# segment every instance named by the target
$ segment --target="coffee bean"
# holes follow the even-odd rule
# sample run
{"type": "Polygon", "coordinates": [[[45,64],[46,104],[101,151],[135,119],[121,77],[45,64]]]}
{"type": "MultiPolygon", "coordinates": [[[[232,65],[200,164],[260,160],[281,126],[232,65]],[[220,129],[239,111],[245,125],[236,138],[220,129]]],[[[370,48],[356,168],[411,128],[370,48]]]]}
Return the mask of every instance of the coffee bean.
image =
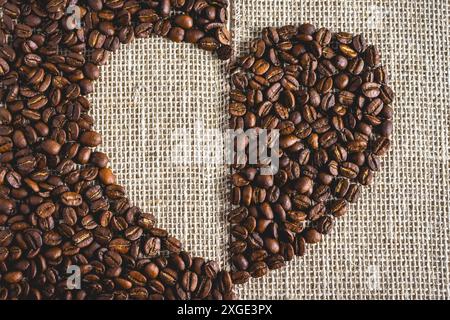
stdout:
{"type": "Polygon", "coordinates": [[[161,279],[162,283],[172,286],[176,283],[177,279],[178,276],[176,271],[169,268],[165,268],[161,270],[160,269],[159,278],[161,279]]]}
{"type": "Polygon", "coordinates": [[[219,270],[219,265],[214,261],[210,261],[206,263],[205,263],[203,267],[205,275],[210,278],[215,278],[219,270]]]}
{"type": "Polygon", "coordinates": [[[214,38],[212,37],[205,37],[201,39],[200,39],[198,43],[199,48],[200,48],[207,51],[213,51],[217,50],[220,46],[219,42],[214,38]]]}
{"type": "Polygon", "coordinates": [[[175,17],[174,20],[175,24],[184,29],[190,29],[193,27],[194,23],[193,18],[190,16],[186,14],[182,14],[175,17]]]}
{"type": "Polygon", "coordinates": [[[364,95],[369,98],[375,98],[379,96],[380,92],[380,85],[376,83],[370,82],[365,82],[361,87],[361,89],[364,95]]]}
{"type": "Polygon", "coordinates": [[[167,237],[164,241],[164,245],[166,249],[170,251],[170,252],[179,253],[181,249],[181,244],[179,240],[174,237],[167,237]]]}
{"type": "Polygon", "coordinates": [[[191,43],[196,43],[205,36],[205,33],[203,31],[196,29],[190,29],[185,31],[184,41],[191,43]]]}
{"type": "Polygon", "coordinates": [[[266,263],[261,261],[260,262],[256,262],[249,267],[249,272],[253,278],[259,278],[265,275],[268,271],[268,267],[266,263]]]}
{"type": "Polygon", "coordinates": [[[112,185],[116,183],[116,179],[110,168],[103,168],[101,169],[100,169],[98,174],[101,182],[105,185],[112,185]]]}
{"type": "Polygon", "coordinates": [[[14,237],[13,233],[9,230],[1,230],[0,233],[0,246],[3,247],[8,247],[11,243],[14,237]]]}
{"type": "Polygon", "coordinates": [[[83,200],[82,201],[82,197],[80,194],[73,192],[66,192],[61,195],[61,201],[64,205],[72,207],[75,207],[80,206],[83,200]]]}
{"type": "Polygon", "coordinates": [[[130,249],[131,244],[128,240],[121,238],[118,238],[111,240],[108,246],[110,250],[116,251],[117,253],[122,254],[127,254],[130,249]]]}
{"type": "Polygon", "coordinates": [[[84,248],[88,246],[92,243],[93,239],[93,237],[92,233],[87,230],[83,230],[73,235],[72,240],[74,244],[75,245],[80,248],[84,248]]]}
{"type": "Polygon", "coordinates": [[[13,214],[14,210],[15,210],[15,206],[14,202],[8,199],[4,199],[0,198],[0,214],[10,215],[13,214]]]}
{"type": "Polygon", "coordinates": [[[15,284],[20,282],[23,278],[23,273],[19,271],[15,271],[13,272],[9,272],[5,274],[4,274],[3,278],[6,283],[11,284],[15,284]]]}
{"type": "Polygon", "coordinates": [[[202,277],[199,281],[197,286],[197,290],[194,293],[195,297],[200,299],[204,299],[210,292],[212,287],[212,283],[210,279],[207,277],[202,277]]]}
{"type": "Polygon", "coordinates": [[[181,283],[182,288],[188,292],[195,292],[196,289],[198,284],[198,278],[197,274],[191,271],[187,271],[183,274],[182,278],[181,283]]]}
{"type": "Polygon", "coordinates": [[[305,233],[304,237],[306,242],[312,244],[317,243],[321,241],[321,234],[315,229],[308,229],[305,233]]]}
{"type": "Polygon", "coordinates": [[[248,215],[248,209],[244,207],[240,207],[230,212],[228,217],[228,221],[232,223],[238,223],[244,220],[248,215]]]}
{"type": "Polygon", "coordinates": [[[49,140],[45,140],[41,143],[41,147],[43,151],[50,155],[56,155],[59,153],[61,149],[61,145],[57,142],[53,140],[47,139],[49,140]]]}
{"type": "Polygon", "coordinates": [[[54,203],[52,202],[44,202],[36,209],[36,213],[40,218],[45,219],[50,217],[55,213],[56,209],[56,207],[54,203]]]}
{"type": "Polygon", "coordinates": [[[154,256],[158,254],[161,248],[161,243],[159,238],[151,237],[145,242],[143,248],[143,252],[148,256],[154,256]]]}
{"type": "Polygon", "coordinates": [[[339,168],[339,171],[341,175],[347,178],[352,179],[356,178],[359,172],[359,168],[356,164],[349,162],[343,162],[339,168]]]}
{"type": "Polygon", "coordinates": [[[296,189],[299,193],[306,194],[310,194],[312,190],[313,184],[313,180],[308,177],[302,177],[297,180],[296,181],[294,185],[295,191],[296,189]]]}
{"type": "Polygon", "coordinates": [[[168,38],[171,40],[175,42],[182,42],[185,36],[185,32],[183,28],[179,27],[174,27],[172,28],[171,28],[168,34],[168,38]]]}
{"type": "Polygon", "coordinates": [[[96,80],[98,79],[100,74],[99,72],[99,68],[95,64],[91,63],[88,63],[84,66],[83,71],[87,78],[91,79],[92,80],[96,80]]]}
{"type": "Polygon", "coordinates": [[[215,36],[219,43],[223,45],[225,47],[221,47],[223,48],[230,45],[231,41],[231,35],[227,28],[223,27],[218,27],[220,28],[216,28],[215,35],[215,36]]]}
{"type": "Polygon", "coordinates": [[[241,103],[235,102],[236,103],[231,103],[229,106],[229,112],[232,116],[239,117],[240,117],[246,114],[247,111],[245,105],[241,103]]]}
{"type": "Polygon", "coordinates": [[[92,131],[87,131],[80,135],[80,142],[85,145],[89,147],[95,147],[101,144],[102,140],[101,136],[99,133],[92,131]]]}
{"type": "Polygon", "coordinates": [[[231,276],[234,284],[243,284],[247,282],[251,276],[250,276],[249,272],[243,271],[235,271],[237,272],[232,272],[231,276]]]}

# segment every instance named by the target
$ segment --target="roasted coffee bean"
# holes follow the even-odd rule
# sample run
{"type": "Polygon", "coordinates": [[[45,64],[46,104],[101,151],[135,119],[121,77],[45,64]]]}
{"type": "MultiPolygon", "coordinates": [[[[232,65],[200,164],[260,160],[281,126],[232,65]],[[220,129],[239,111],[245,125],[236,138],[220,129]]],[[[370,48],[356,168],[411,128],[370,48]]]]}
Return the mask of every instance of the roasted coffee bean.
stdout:
{"type": "Polygon", "coordinates": [[[73,192],[66,192],[61,195],[61,201],[64,205],[72,207],[76,207],[81,205],[82,201],[82,198],[80,194],[73,192]]]}
{"type": "Polygon", "coordinates": [[[135,241],[139,239],[142,235],[143,231],[142,228],[141,228],[137,226],[131,226],[124,231],[124,234],[127,239],[131,241],[135,241]]]}
{"type": "Polygon", "coordinates": [[[175,285],[176,281],[177,281],[178,275],[176,271],[172,269],[168,268],[163,268],[165,269],[160,270],[159,277],[164,284],[171,286],[175,285]]]}
{"type": "Polygon", "coordinates": [[[260,262],[256,262],[252,264],[249,268],[249,273],[250,273],[252,277],[257,278],[264,276],[268,271],[268,267],[266,263],[261,261],[260,262]]]}
{"type": "Polygon", "coordinates": [[[126,254],[129,252],[131,245],[130,241],[127,240],[122,238],[117,238],[110,241],[108,246],[110,250],[116,251],[118,253],[122,254],[126,254]]]}
{"type": "Polygon", "coordinates": [[[50,202],[44,202],[36,209],[36,213],[40,218],[45,219],[50,217],[55,213],[56,209],[56,207],[54,203],[50,202]]]}
{"type": "Polygon", "coordinates": [[[49,139],[50,140],[45,140],[41,143],[41,147],[43,151],[50,155],[57,155],[61,149],[61,145],[57,142],[49,139]]]}
{"type": "Polygon", "coordinates": [[[95,147],[102,143],[101,135],[99,133],[92,131],[88,131],[81,134],[80,138],[80,142],[85,145],[89,147],[95,147]]]}
{"type": "Polygon", "coordinates": [[[238,284],[243,284],[247,282],[251,276],[249,272],[243,271],[235,271],[234,273],[233,271],[231,275],[233,283],[238,284]]]}
{"type": "Polygon", "coordinates": [[[73,235],[72,240],[74,244],[75,245],[80,248],[84,248],[88,246],[92,243],[93,239],[93,237],[92,233],[87,230],[83,230],[73,235]]]}
{"type": "Polygon", "coordinates": [[[184,29],[190,29],[193,27],[194,23],[193,18],[190,16],[186,14],[182,14],[175,17],[174,20],[175,24],[184,29]]]}
{"type": "Polygon", "coordinates": [[[11,284],[15,284],[21,282],[21,281],[23,278],[23,273],[19,271],[12,271],[14,272],[9,272],[4,274],[3,278],[6,283],[11,284]]]}
{"type": "Polygon", "coordinates": [[[12,214],[14,214],[13,213],[15,209],[15,203],[12,201],[8,199],[4,199],[0,198],[0,214],[4,214],[8,216],[12,214]]]}
{"type": "Polygon", "coordinates": [[[237,240],[235,241],[233,241],[230,245],[230,251],[235,254],[242,253],[246,250],[247,246],[247,244],[245,241],[237,240]]]}
{"type": "Polygon", "coordinates": [[[231,211],[228,217],[228,221],[232,223],[238,223],[244,220],[248,215],[248,209],[244,207],[240,207],[236,209],[232,211],[231,211]]]}
{"type": "Polygon", "coordinates": [[[345,199],[349,202],[354,203],[359,197],[361,190],[359,185],[355,184],[351,184],[346,194],[345,195],[345,199]]]}
{"type": "Polygon", "coordinates": [[[168,238],[164,239],[164,244],[165,248],[171,252],[178,253],[180,252],[181,248],[181,244],[179,240],[174,237],[166,237],[168,238]]]}
{"type": "Polygon", "coordinates": [[[343,162],[339,168],[339,171],[341,175],[347,178],[352,179],[356,178],[359,172],[359,167],[355,164],[351,162],[343,162]]]}
{"type": "Polygon", "coordinates": [[[203,299],[207,297],[211,290],[212,286],[213,285],[211,280],[207,277],[201,277],[199,281],[197,286],[197,290],[194,292],[194,296],[199,299],[203,299]]]}
{"type": "Polygon", "coordinates": [[[198,284],[198,275],[194,272],[190,271],[186,271],[183,275],[181,281],[181,285],[184,290],[188,292],[195,292],[196,289],[198,284]]]}
{"type": "Polygon", "coordinates": [[[150,256],[154,256],[158,254],[161,248],[161,243],[160,239],[155,237],[150,237],[152,238],[147,239],[143,246],[143,251],[145,255],[150,256]]]}

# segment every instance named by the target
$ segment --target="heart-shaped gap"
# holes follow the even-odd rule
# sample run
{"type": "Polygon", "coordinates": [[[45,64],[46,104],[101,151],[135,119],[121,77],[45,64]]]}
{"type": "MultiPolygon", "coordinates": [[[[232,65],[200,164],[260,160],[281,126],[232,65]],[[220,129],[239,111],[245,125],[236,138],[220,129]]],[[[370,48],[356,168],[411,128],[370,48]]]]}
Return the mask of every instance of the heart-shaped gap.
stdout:
{"type": "Polygon", "coordinates": [[[152,38],[137,40],[117,51],[102,68],[101,76],[95,85],[95,90],[89,98],[92,102],[92,115],[97,121],[95,127],[104,137],[100,150],[108,154],[119,184],[125,186],[131,202],[146,212],[152,212],[158,220],[158,226],[169,231],[182,241],[184,249],[200,256],[218,261],[223,265],[227,262],[226,249],[229,237],[225,218],[229,210],[227,176],[228,170],[224,163],[211,161],[206,152],[208,146],[213,146],[218,142],[216,134],[221,134],[228,125],[226,110],[228,94],[228,85],[224,63],[205,52],[183,43],[176,44],[163,39],[152,38]]]}

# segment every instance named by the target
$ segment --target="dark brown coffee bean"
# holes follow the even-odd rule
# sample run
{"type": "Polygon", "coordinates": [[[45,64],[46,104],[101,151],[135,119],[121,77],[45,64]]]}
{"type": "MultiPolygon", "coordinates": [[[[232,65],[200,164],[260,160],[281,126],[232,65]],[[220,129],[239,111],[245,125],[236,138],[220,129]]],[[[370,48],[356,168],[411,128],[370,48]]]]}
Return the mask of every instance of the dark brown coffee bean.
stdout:
{"type": "Polygon", "coordinates": [[[184,29],[190,29],[193,27],[194,23],[194,21],[192,17],[186,14],[182,14],[175,17],[174,20],[175,24],[184,29]]]}
{"type": "Polygon", "coordinates": [[[56,209],[56,207],[54,203],[50,202],[44,202],[36,209],[36,213],[40,218],[45,219],[50,217],[55,213],[56,209]]]}
{"type": "Polygon", "coordinates": [[[236,102],[229,104],[229,111],[230,115],[237,117],[240,117],[246,114],[247,111],[245,105],[241,103],[237,102],[236,102]]]}
{"type": "Polygon", "coordinates": [[[88,246],[92,243],[93,239],[93,237],[92,233],[87,230],[83,230],[73,235],[72,240],[74,244],[75,245],[80,248],[84,248],[88,246]]]}
{"type": "Polygon", "coordinates": [[[231,230],[231,234],[234,235],[232,236],[240,240],[245,240],[248,236],[248,232],[246,228],[242,226],[238,225],[235,225],[231,230]]]}
{"type": "Polygon", "coordinates": [[[239,207],[230,212],[228,217],[228,221],[232,223],[239,223],[243,220],[248,216],[248,209],[244,207],[239,207]]]}
{"type": "Polygon", "coordinates": [[[379,137],[374,143],[372,147],[372,149],[375,155],[380,156],[384,156],[382,155],[386,154],[390,147],[391,142],[390,141],[388,138],[384,137],[379,137]]]}
{"type": "Polygon", "coordinates": [[[197,298],[202,299],[206,298],[210,292],[212,287],[212,282],[209,278],[205,277],[201,277],[199,281],[197,286],[197,290],[194,292],[194,296],[197,298]]]}
{"type": "Polygon", "coordinates": [[[237,240],[235,241],[233,241],[230,245],[230,252],[234,253],[235,254],[242,253],[246,250],[247,246],[247,245],[245,241],[237,240]]]}
{"type": "Polygon", "coordinates": [[[118,253],[123,254],[127,254],[130,249],[131,244],[128,240],[121,238],[118,238],[111,240],[108,246],[110,250],[116,251],[118,253]]]}
{"type": "Polygon", "coordinates": [[[369,82],[365,82],[361,87],[362,92],[366,97],[371,98],[375,98],[379,96],[380,94],[380,85],[377,83],[369,82]]]}
{"type": "Polygon", "coordinates": [[[168,237],[168,238],[164,240],[164,245],[166,248],[166,249],[170,251],[170,252],[179,253],[181,249],[181,242],[177,239],[174,237],[168,237]]]}
{"type": "Polygon", "coordinates": [[[61,195],[61,201],[64,205],[72,207],[76,207],[81,205],[82,201],[83,201],[81,195],[77,193],[73,192],[66,192],[61,195]]]}
{"type": "Polygon", "coordinates": [[[1,230],[0,233],[0,246],[3,247],[8,247],[11,243],[13,241],[14,235],[10,230],[1,230]]]}
{"type": "Polygon", "coordinates": [[[265,275],[268,271],[268,267],[266,263],[261,261],[260,262],[256,262],[252,264],[249,268],[249,272],[253,278],[259,278],[265,275]]]}
{"type": "Polygon", "coordinates": [[[0,214],[4,214],[8,216],[8,215],[12,215],[15,209],[15,205],[14,202],[8,199],[4,199],[0,198],[0,214]]]}
{"type": "Polygon", "coordinates": [[[207,51],[214,51],[218,49],[220,45],[218,41],[215,38],[211,37],[204,37],[198,41],[198,44],[199,48],[200,48],[207,51]]]}
{"type": "Polygon", "coordinates": [[[205,33],[203,31],[196,29],[190,29],[185,31],[184,41],[191,43],[196,43],[205,36],[205,33]]]}
{"type": "Polygon", "coordinates": [[[210,261],[206,263],[205,263],[203,267],[204,273],[207,277],[211,278],[215,278],[220,269],[219,270],[219,265],[214,261],[210,261]]]}
{"type": "Polygon", "coordinates": [[[312,244],[317,243],[321,241],[321,234],[315,229],[309,229],[305,232],[304,236],[306,243],[308,243],[312,244]]]}
{"type": "Polygon", "coordinates": [[[49,139],[50,140],[45,140],[41,143],[41,147],[43,151],[50,155],[57,155],[61,149],[61,145],[57,142],[49,139]]]}
{"type": "Polygon", "coordinates": [[[169,268],[165,268],[161,270],[160,269],[159,277],[161,280],[161,282],[167,285],[171,286],[175,285],[176,281],[177,281],[178,275],[176,271],[169,268]]]}
{"type": "Polygon", "coordinates": [[[356,178],[359,172],[359,168],[356,164],[349,162],[343,162],[339,168],[339,173],[343,176],[347,178],[352,179],[356,178]]]}
{"type": "Polygon", "coordinates": [[[183,275],[181,280],[181,284],[182,288],[188,292],[195,292],[196,289],[198,284],[198,278],[197,274],[191,271],[186,271],[183,275]]]}
{"type": "Polygon", "coordinates": [[[147,239],[143,246],[143,251],[145,255],[150,256],[154,256],[158,254],[161,248],[161,243],[159,238],[152,237],[148,239],[147,239]]]}
{"type": "Polygon", "coordinates": [[[234,271],[236,272],[232,272],[231,276],[234,284],[243,284],[247,282],[250,278],[251,277],[249,272],[243,271],[234,271]]]}
{"type": "Polygon", "coordinates": [[[4,274],[3,279],[6,283],[11,284],[16,284],[20,282],[23,278],[23,273],[19,271],[13,271],[4,274]]]}
{"type": "Polygon", "coordinates": [[[360,195],[361,191],[360,186],[356,184],[351,184],[345,196],[345,198],[348,202],[352,203],[356,202],[360,195]]]}

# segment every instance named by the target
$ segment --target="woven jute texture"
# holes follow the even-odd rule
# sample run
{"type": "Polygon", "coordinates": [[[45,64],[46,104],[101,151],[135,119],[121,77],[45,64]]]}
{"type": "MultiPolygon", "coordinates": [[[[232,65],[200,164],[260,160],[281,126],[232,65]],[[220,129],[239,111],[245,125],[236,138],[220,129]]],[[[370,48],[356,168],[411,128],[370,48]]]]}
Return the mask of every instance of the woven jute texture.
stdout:
{"type": "MultiPolygon", "coordinates": [[[[450,6],[447,0],[366,0],[232,0],[231,23],[236,54],[245,53],[250,40],[257,37],[263,27],[308,22],[334,30],[365,34],[368,41],[380,49],[391,78],[390,82],[396,94],[394,139],[392,150],[384,160],[382,171],[376,177],[374,185],[364,190],[363,195],[346,216],[337,222],[333,232],[322,243],[312,246],[304,258],[296,258],[284,268],[238,288],[240,299],[441,299],[450,297],[450,134],[450,60],[449,56],[450,36],[450,6]]],[[[227,126],[226,104],[228,88],[226,65],[209,54],[185,44],[174,44],[158,38],[137,41],[120,49],[104,68],[92,99],[96,126],[104,135],[102,149],[112,157],[112,166],[134,203],[156,215],[160,224],[183,241],[184,247],[194,254],[215,259],[226,265],[229,234],[225,216],[230,207],[228,200],[227,168],[218,161],[196,156],[200,147],[221,144],[214,137],[227,126]]]]}

